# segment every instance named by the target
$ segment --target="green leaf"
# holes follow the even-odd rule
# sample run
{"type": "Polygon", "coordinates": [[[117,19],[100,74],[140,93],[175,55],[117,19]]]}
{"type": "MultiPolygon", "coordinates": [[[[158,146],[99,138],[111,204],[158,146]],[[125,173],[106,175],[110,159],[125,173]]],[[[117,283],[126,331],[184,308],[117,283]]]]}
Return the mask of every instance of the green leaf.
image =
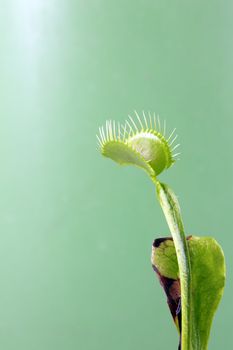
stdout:
{"type": "MultiPolygon", "coordinates": [[[[223,252],[217,241],[210,237],[203,237],[189,236],[187,240],[190,255],[191,269],[191,277],[192,281],[191,286],[191,350],[204,350],[208,349],[208,341],[212,322],[214,315],[222,296],[225,282],[225,261],[223,252]]],[[[181,297],[179,274],[177,259],[174,244],[172,238],[155,239],[152,250],[152,265],[159,277],[161,283],[167,295],[169,307],[179,332],[181,332],[181,318],[182,318],[180,305],[181,297]]]]}

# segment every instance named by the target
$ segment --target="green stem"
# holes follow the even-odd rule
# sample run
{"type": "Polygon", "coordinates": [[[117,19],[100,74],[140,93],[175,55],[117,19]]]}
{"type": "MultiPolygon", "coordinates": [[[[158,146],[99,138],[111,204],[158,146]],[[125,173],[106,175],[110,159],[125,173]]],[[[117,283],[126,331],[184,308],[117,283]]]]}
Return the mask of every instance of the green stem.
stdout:
{"type": "Polygon", "coordinates": [[[171,233],[174,243],[176,251],[179,269],[181,290],[181,313],[182,317],[181,338],[181,350],[191,350],[191,270],[189,253],[185,235],[178,201],[174,193],[167,185],[163,184],[156,180],[156,185],[158,198],[163,211],[171,233]]]}

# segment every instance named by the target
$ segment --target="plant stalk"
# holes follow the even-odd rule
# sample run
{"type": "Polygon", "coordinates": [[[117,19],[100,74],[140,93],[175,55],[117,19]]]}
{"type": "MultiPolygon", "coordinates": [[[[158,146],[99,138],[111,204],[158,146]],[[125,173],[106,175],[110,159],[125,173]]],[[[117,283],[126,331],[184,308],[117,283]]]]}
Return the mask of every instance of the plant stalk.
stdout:
{"type": "Polygon", "coordinates": [[[177,257],[179,270],[181,291],[181,314],[182,318],[181,335],[181,350],[191,350],[191,270],[189,252],[184,231],[184,228],[181,216],[179,204],[177,198],[171,189],[167,185],[163,184],[156,180],[154,181],[156,185],[158,198],[163,211],[173,239],[177,257]]]}

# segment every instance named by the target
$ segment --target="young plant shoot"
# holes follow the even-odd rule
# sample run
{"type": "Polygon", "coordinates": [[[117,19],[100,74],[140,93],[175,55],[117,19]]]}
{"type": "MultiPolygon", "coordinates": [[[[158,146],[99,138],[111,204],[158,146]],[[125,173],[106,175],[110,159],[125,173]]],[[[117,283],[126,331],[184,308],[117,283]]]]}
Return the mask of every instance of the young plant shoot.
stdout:
{"type": "Polygon", "coordinates": [[[179,155],[175,150],[180,146],[176,142],[175,128],[166,139],[166,123],[161,127],[160,119],[154,115],[142,113],[142,118],[135,111],[135,118],[129,116],[124,125],[111,121],[106,121],[105,126],[100,127],[97,137],[99,149],[103,156],[110,158],[120,165],[133,165],[144,170],[150,177],[156,189],[157,196],[171,233],[171,237],[155,239],[152,248],[151,262],[154,269],[166,294],[168,305],[178,331],[180,339],[178,349],[187,350],[207,350],[211,325],[214,315],[222,296],[225,282],[225,263],[223,251],[217,242],[211,237],[186,236],[177,197],[168,185],[161,183],[158,179],[158,175],[173,165],[179,155]]]}

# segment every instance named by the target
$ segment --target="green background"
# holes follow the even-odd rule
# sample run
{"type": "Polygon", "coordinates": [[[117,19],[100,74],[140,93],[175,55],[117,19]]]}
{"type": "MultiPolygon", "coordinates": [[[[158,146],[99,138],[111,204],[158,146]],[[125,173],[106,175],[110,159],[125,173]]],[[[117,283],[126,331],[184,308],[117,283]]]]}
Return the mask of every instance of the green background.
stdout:
{"type": "Polygon", "coordinates": [[[167,181],[179,196],[187,234],[212,235],[220,242],[225,252],[228,269],[227,284],[223,300],[214,321],[209,349],[232,349],[232,313],[233,309],[232,248],[233,239],[232,228],[233,170],[232,162],[233,88],[232,1],[213,1],[85,0],[2,0],[0,6],[0,119],[0,347],[4,350],[106,350],[177,349],[177,335],[167,308],[164,295],[150,265],[151,244],[154,238],[168,234],[168,229],[155,197],[153,185],[143,172],[133,168],[122,168],[96,153],[96,134],[98,127],[108,118],[123,121],[135,108],[138,112],[150,110],[160,114],[161,120],[165,119],[170,130],[177,126],[182,153],[181,161],[159,178],[163,181],[167,181]]]}

